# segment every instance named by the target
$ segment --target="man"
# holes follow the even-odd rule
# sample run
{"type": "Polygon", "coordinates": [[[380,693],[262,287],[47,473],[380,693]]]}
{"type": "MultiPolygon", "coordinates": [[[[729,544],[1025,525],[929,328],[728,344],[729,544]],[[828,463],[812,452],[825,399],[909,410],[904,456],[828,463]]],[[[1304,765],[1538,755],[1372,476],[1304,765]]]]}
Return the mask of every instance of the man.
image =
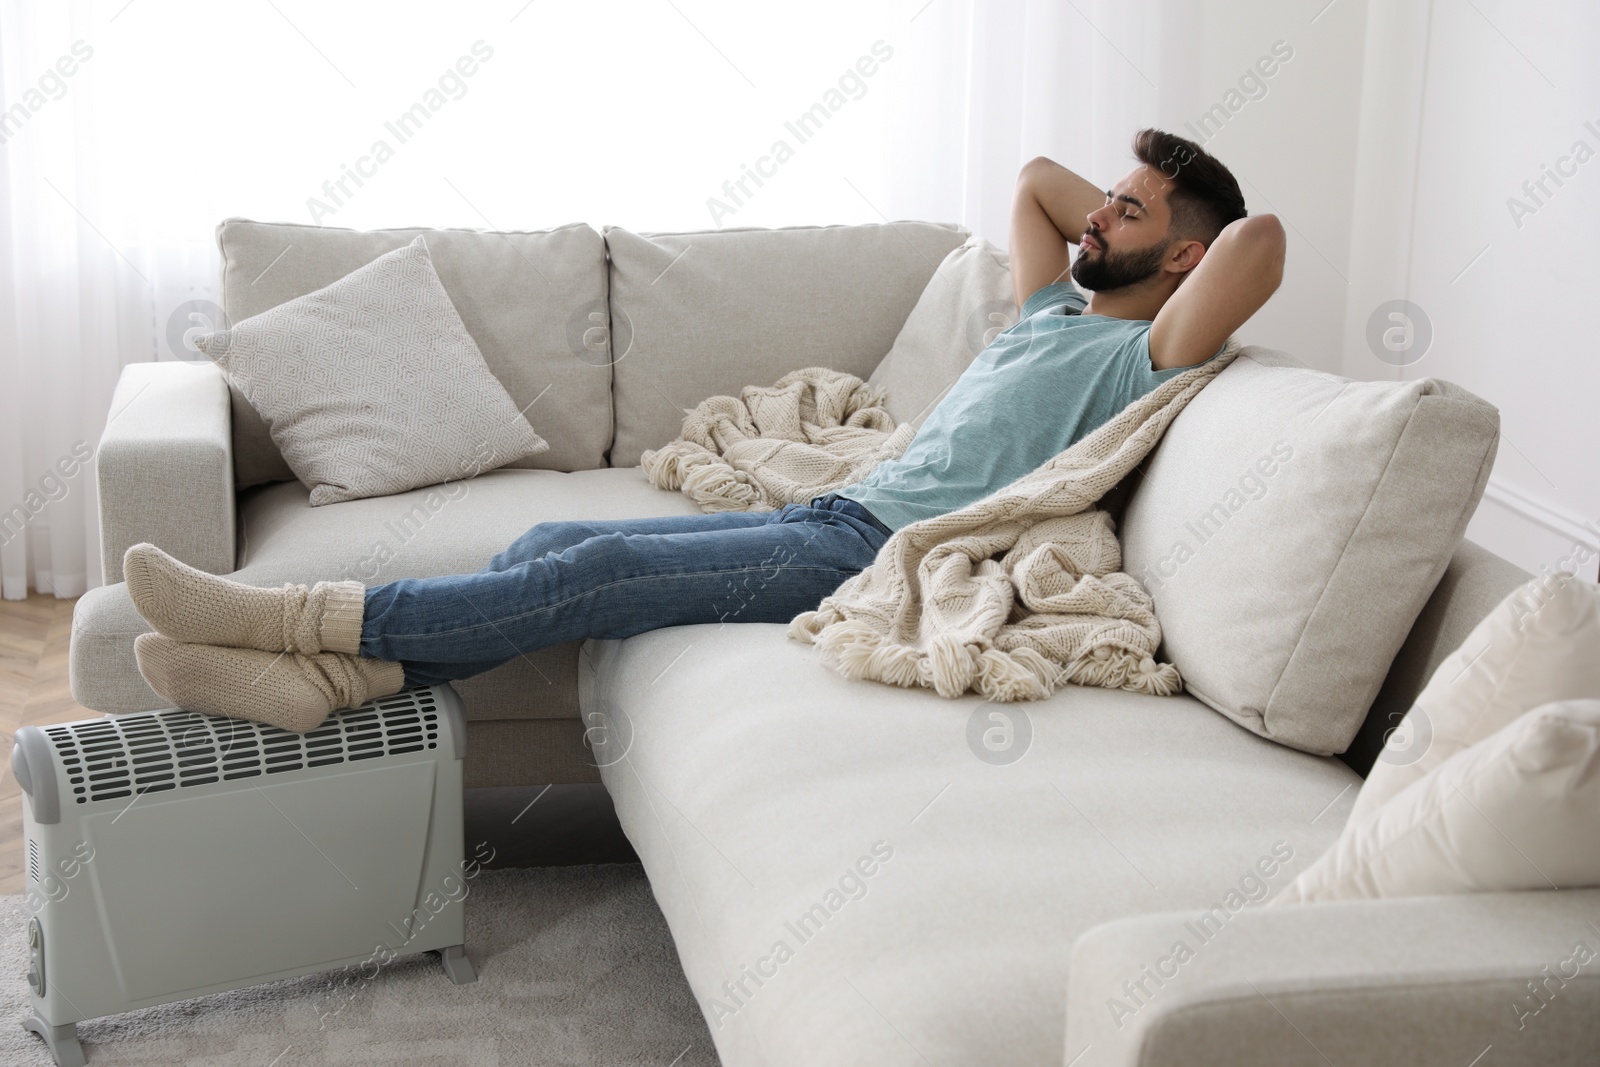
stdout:
{"type": "Polygon", "coordinates": [[[1238,184],[1225,167],[1191,141],[1148,128],[1133,138],[1138,167],[1104,191],[1042,156],[1022,168],[1011,224],[1011,265],[1020,319],[981,353],[930,414],[901,458],[882,462],[856,484],[771,513],[732,512],[639,520],[538,523],[476,574],[400,580],[366,589],[357,581],[260,590],[189,568],[147,543],[130,547],[124,563],[130,596],[157,633],[136,639],[139,669],[156,692],[184,708],[266,721],[293,730],[311,730],[331,712],[406,688],[471,676],[538,649],[580,638],[620,638],[666,626],[725,621],[788,622],[869,565],[891,533],[907,524],[968,505],[1028,473],[1097,428],[1162,381],[1218,354],[1231,334],[1264,304],[1281,281],[1285,235],[1273,215],[1247,217],[1238,184]],[[1092,293],[1087,301],[1065,276],[1092,293]],[[1069,269],[1068,244],[1080,247],[1069,269]]]}

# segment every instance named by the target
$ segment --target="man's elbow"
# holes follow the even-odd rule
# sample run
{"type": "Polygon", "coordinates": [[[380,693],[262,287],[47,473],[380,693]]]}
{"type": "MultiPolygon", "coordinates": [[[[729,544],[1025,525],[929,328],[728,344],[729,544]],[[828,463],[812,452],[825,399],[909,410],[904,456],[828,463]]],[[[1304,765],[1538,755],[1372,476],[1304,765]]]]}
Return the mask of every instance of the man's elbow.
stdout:
{"type": "Polygon", "coordinates": [[[1262,214],[1249,217],[1241,221],[1247,223],[1252,237],[1281,257],[1286,244],[1286,235],[1282,223],[1275,214],[1262,214]]]}
{"type": "Polygon", "coordinates": [[[1255,223],[1263,241],[1267,243],[1281,255],[1286,245],[1286,234],[1280,218],[1273,214],[1262,214],[1250,220],[1255,223]]]}
{"type": "Polygon", "coordinates": [[[1060,168],[1059,164],[1045,156],[1037,156],[1025,163],[1019,171],[1018,180],[1018,185],[1022,186],[1035,179],[1040,175],[1060,168]]]}
{"type": "Polygon", "coordinates": [[[1285,241],[1285,233],[1282,223],[1275,214],[1264,213],[1237,219],[1223,229],[1222,234],[1242,243],[1254,246],[1283,248],[1285,241]]]}
{"type": "Polygon", "coordinates": [[[1230,225],[1230,229],[1237,228],[1236,239],[1247,248],[1259,274],[1269,282],[1272,290],[1276,290],[1282,279],[1286,250],[1286,235],[1283,225],[1275,214],[1261,214],[1240,219],[1230,225]]]}

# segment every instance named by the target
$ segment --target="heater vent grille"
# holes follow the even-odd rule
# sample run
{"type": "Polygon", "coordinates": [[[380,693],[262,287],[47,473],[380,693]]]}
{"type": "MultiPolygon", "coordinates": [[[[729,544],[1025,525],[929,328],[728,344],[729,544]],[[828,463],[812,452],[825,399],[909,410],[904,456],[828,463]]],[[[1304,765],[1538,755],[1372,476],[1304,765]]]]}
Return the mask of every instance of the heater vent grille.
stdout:
{"type": "Polygon", "coordinates": [[[337,713],[312,732],[301,734],[256,722],[175,709],[42,727],[62,761],[75,800],[79,804],[338,764],[438,748],[441,714],[430,689],[420,687],[337,713]]]}
{"type": "Polygon", "coordinates": [[[28,842],[28,873],[30,880],[36,884],[42,882],[38,840],[29,837],[28,842]]]}

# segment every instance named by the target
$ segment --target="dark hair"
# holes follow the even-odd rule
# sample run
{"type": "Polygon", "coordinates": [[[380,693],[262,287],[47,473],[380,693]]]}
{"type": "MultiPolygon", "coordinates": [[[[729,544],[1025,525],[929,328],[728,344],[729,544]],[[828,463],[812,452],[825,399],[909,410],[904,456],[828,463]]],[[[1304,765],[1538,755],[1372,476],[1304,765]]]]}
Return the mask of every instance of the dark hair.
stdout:
{"type": "Polygon", "coordinates": [[[1224,165],[1194,142],[1161,130],[1146,128],[1138,132],[1133,139],[1133,151],[1139,161],[1157,170],[1172,185],[1168,198],[1172,219],[1169,231],[1175,236],[1196,240],[1208,247],[1228,224],[1247,215],[1244,199],[1236,179],[1224,165]]]}

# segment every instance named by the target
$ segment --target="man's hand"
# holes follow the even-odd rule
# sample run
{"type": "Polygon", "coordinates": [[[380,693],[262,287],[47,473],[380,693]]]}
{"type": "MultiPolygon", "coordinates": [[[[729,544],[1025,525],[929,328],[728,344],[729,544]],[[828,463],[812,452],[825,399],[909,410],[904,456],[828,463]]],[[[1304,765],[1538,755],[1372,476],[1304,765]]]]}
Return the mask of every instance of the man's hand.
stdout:
{"type": "Polygon", "coordinates": [[[1106,193],[1074,173],[1042,155],[1028,162],[1019,174],[1012,214],[1010,238],[1010,262],[1016,300],[1019,310],[1028,297],[1043,287],[1067,277],[1069,268],[1068,244],[1077,244],[1087,227],[1087,216],[1106,203],[1106,193]]]}
{"type": "Polygon", "coordinates": [[[1242,218],[1226,226],[1154,317],[1148,339],[1152,364],[1157,370],[1191,366],[1208,358],[1263,305],[1281,283],[1285,254],[1285,231],[1275,215],[1265,214],[1242,218]]]}

